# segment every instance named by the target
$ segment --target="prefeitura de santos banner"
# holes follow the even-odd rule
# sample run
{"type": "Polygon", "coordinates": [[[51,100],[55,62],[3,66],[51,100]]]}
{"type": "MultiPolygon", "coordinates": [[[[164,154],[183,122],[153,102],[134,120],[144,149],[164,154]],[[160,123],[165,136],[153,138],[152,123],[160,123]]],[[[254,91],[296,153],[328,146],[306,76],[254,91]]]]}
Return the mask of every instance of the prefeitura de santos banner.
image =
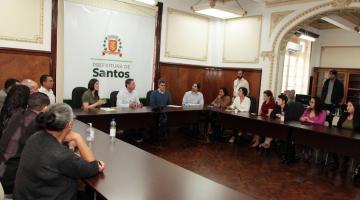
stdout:
{"type": "Polygon", "coordinates": [[[100,89],[99,94],[101,98],[109,98],[111,92],[119,90],[125,87],[124,83],[127,78],[133,78],[136,82],[138,92],[140,96],[145,96],[147,91],[151,88],[153,69],[155,28],[155,17],[152,15],[139,14],[132,12],[110,10],[102,8],[65,1],[64,4],[64,99],[71,99],[72,89],[79,86],[86,87],[90,79],[95,78],[100,81],[100,89]]]}

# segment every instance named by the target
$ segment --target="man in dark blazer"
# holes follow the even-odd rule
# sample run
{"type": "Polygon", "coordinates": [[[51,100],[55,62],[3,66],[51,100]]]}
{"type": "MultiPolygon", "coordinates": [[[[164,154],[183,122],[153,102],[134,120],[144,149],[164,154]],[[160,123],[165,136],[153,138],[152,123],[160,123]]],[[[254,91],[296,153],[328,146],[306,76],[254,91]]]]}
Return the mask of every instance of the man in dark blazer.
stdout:
{"type": "Polygon", "coordinates": [[[322,89],[322,93],[321,98],[325,104],[326,105],[326,109],[330,110],[332,114],[337,106],[338,107],[341,103],[344,96],[344,87],[340,80],[337,79],[337,71],[335,70],[331,70],[330,72],[330,76],[325,82],[322,89]]]}

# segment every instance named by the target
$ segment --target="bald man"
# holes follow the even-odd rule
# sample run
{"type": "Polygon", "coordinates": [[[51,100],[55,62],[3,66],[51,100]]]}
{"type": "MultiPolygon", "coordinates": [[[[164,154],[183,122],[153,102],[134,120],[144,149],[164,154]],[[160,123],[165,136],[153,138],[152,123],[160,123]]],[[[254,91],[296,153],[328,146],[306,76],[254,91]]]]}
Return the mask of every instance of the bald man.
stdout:
{"type": "Polygon", "coordinates": [[[32,94],[36,92],[38,92],[39,87],[38,83],[30,79],[24,79],[21,83],[21,84],[26,86],[29,87],[30,91],[30,94],[32,94]]]}

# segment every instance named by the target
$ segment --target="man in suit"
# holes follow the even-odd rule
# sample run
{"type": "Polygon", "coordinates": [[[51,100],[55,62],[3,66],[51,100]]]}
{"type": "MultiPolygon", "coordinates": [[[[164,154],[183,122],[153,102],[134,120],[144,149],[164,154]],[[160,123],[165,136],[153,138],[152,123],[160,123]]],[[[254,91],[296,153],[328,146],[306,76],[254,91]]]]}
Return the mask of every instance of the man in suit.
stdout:
{"type": "Polygon", "coordinates": [[[340,80],[337,79],[337,74],[338,74],[336,70],[331,70],[330,72],[330,76],[325,82],[323,86],[322,91],[321,98],[325,104],[327,111],[328,109],[332,113],[334,112],[336,107],[340,106],[341,103],[344,96],[344,87],[340,80]]]}

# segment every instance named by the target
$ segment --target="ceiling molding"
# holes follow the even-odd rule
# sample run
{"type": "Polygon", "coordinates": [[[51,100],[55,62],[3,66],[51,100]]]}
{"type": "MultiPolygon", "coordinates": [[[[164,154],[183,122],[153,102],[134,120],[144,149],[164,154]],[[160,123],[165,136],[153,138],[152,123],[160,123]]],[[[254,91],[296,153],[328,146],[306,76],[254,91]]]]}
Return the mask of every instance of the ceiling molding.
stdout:
{"type": "Polygon", "coordinates": [[[322,0],[265,0],[265,3],[266,7],[274,7],[290,5],[306,3],[314,2],[319,1],[324,1],[322,0]]]}
{"type": "Polygon", "coordinates": [[[278,24],[280,21],[293,12],[295,11],[293,10],[289,11],[277,12],[271,13],[271,19],[270,32],[270,36],[271,34],[274,29],[278,24]]]}

